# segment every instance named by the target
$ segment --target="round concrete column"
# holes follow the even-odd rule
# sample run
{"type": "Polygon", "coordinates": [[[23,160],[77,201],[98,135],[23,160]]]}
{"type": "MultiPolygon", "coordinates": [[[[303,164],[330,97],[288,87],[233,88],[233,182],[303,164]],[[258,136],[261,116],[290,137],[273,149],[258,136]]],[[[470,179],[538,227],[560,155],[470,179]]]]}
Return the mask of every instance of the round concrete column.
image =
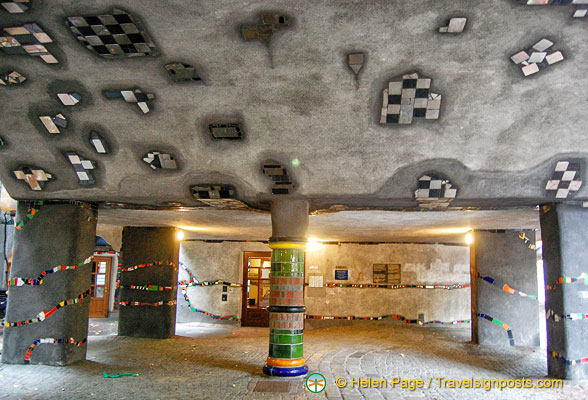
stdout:
{"type": "Polygon", "coordinates": [[[308,225],[308,202],[301,200],[280,200],[272,203],[272,237],[269,244],[272,249],[270,284],[270,333],[269,356],[266,361],[263,371],[266,375],[287,377],[305,375],[308,371],[303,354],[303,333],[305,312],[303,292],[304,284],[304,252],[306,245],[305,235],[308,225]]]}
{"type": "Polygon", "coordinates": [[[27,364],[66,365],[85,358],[89,311],[89,290],[91,278],[91,259],[95,246],[96,213],[84,204],[48,204],[32,207],[20,202],[18,206],[13,261],[10,272],[7,311],[5,320],[2,359],[3,363],[27,364]]]}

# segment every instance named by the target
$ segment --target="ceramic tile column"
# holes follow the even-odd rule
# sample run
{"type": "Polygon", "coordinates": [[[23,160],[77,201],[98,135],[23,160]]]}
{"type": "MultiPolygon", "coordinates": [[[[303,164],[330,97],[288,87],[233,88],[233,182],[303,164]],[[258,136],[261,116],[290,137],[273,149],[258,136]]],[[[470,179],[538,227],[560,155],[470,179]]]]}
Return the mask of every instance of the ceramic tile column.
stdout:
{"type": "Polygon", "coordinates": [[[308,224],[308,202],[301,200],[280,200],[272,203],[272,237],[269,242],[272,253],[270,283],[270,334],[269,355],[263,370],[266,375],[286,377],[305,375],[308,371],[303,354],[303,335],[305,312],[303,291],[304,287],[304,252],[306,245],[305,235],[308,224]]]}

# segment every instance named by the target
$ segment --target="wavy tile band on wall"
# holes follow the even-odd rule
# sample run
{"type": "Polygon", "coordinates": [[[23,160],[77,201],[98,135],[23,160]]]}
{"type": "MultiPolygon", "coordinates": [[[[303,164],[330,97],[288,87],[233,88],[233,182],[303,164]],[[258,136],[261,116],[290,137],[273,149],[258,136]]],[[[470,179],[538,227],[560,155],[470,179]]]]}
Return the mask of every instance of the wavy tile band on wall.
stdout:
{"type": "Polygon", "coordinates": [[[73,270],[83,266],[91,262],[93,257],[91,256],[83,261],[75,265],[68,266],[62,265],[57,266],[51,269],[46,270],[41,273],[37,278],[23,278],[17,277],[13,278],[8,281],[7,286],[22,286],[26,285],[31,286],[35,286],[43,284],[45,276],[59,271],[68,270],[73,270]]]}
{"type": "Polygon", "coordinates": [[[4,326],[7,327],[12,327],[21,326],[44,321],[46,319],[56,312],[60,308],[68,306],[79,303],[85,298],[89,297],[91,293],[91,289],[89,289],[84,292],[75,298],[71,299],[65,300],[61,302],[50,310],[45,310],[41,312],[34,318],[28,320],[15,322],[11,322],[5,321],[4,326]]]}

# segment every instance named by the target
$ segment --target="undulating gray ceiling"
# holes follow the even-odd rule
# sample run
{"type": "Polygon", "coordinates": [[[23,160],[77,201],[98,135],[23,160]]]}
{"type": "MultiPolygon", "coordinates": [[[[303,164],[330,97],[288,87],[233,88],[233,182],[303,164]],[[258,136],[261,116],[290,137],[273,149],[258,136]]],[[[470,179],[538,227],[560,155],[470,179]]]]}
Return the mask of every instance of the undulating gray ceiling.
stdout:
{"type": "MultiPolygon", "coordinates": [[[[149,1],[133,2],[52,0],[31,2],[26,13],[1,13],[1,29],[35,22],[44,33],[34,36],[59,63],[52,63],[37,56],[0,53],[1,73],[15,71],[26,77],[24,83],[0,87],[2,108],[0,135],[6,144],[0,151],[0,179],[14,199],[69,199],[157,206],[198,204],[190,187],[203,184],[233,184],[238,198],[253,206],[267,208],[273,189],[285,183],[263,173],[263,163],[287,169],[286,179],[295,187],[286,196],[309,198],[312,210],[340,204],[356,207],[419,207],[415,195],[421,177],[436,177],[452,196],[449,207],[479,206],[489,208],[536,204],[550,200],[588,200],[585,178],[588,143],[584,137],[588,119],[585,104],[588,87],[587,18],[573,18],[574,6],[527,6],[524,1],[504,0],[471,1],[467,0],[259,1],[149,1]],[[99,15],[109,15],[111,40],[127,41],[147,56],[104,58],[86,48],[74,35],[90,40],[86,22],[99,15]],[[52,175],[35,191],[26,183],[27,169],[18,180],[12,171],[25,167],[52,175]],[[272,34],[267,41],[251,29],[261,22],[261,14],[268,10],[277,14],[262,27],[272,34]],[[357,78],[348,64],[348,53],[364,54],[357,78]],[[76,105],[65,105],[56,94],[80,95],[76,105]],[[450,33],[457,23],[451,17],[468,18],[462,33],[450,33]],[[143,30],[147,44],[138,45],[132,29],[143,30]],[[533,64],[538,71],[525,77],[520,67],[533,64]],[[550,47],[532,48],[544,37],[554,44],[550,47]],[[44,124],[57,124],[58,134],[49,133],[44,124]],[[555,62],[559,50],[564,60],[555,62]]],[[[130,51],[125,43],[117,51],[130,51]]]]}

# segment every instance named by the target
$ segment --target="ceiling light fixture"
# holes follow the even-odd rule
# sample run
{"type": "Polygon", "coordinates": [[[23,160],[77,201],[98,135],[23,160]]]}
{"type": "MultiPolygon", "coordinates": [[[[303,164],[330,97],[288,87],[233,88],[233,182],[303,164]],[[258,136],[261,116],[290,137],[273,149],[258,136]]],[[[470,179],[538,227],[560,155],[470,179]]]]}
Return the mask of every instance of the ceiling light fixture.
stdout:
{"type": "Polygon", "coordinates": [[[465,242],[468,246],[474,243],[474,238],[471,232],[468,232],[465,236],[465,242]]]}

